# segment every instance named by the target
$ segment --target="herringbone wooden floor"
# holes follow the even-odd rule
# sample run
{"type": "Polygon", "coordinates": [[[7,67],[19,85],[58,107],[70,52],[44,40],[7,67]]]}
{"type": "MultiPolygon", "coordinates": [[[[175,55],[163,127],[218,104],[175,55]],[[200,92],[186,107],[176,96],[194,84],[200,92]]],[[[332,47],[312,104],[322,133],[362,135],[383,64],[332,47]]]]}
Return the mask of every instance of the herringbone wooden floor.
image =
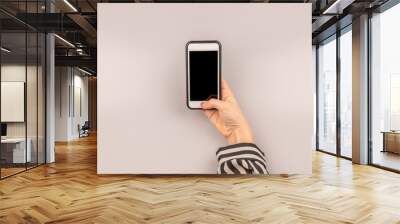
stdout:
{"type": "Polygon", "coordinates": [[[96,137],[90,137],[79,141],[57,145],[57,163],[40,167],[7,179],[0,181],[0,223],[214,223],[380,223],[400,223],[400,175],[367,166],[352,165],[350,161],[339,159],[319,152],[314,153],[313,175],[309,177],[305,176],[236,177],[178,176],[96,176],[96,137]]]}

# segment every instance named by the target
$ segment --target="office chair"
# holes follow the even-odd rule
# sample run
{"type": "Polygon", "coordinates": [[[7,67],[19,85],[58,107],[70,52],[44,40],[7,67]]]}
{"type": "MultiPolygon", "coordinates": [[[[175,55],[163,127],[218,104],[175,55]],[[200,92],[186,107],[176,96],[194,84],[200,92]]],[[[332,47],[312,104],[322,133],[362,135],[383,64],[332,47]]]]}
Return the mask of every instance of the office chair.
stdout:
{"type": "Polygon", "coordinates": [[[79,127],[81,125],[78,125],[79,132],[79,138],[82,137],[87,137],[89,134],[90,124],[89,126],[89,121],[85,121],[84,125],[81,127],[79,127]]]}

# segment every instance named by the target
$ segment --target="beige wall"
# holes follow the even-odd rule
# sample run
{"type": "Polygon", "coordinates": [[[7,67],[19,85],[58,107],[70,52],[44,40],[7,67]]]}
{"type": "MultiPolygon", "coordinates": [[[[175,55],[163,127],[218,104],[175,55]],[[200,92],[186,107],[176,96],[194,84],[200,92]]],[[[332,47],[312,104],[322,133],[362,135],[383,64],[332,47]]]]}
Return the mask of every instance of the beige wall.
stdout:
{"type": "Polygon", "coordinates": [[[55,88],[55,141],[68,141],[79,137],[78,124],[83,125],[88,119],[88,77],[75,68],[69,67],[56,67],[55,88]]]}

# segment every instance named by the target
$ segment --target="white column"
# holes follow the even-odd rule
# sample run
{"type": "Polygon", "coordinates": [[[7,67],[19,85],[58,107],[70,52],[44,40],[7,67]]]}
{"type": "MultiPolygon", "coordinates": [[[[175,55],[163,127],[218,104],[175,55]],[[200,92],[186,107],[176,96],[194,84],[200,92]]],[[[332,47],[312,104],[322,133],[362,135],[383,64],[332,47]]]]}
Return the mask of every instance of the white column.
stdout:
{"type": "MultiPolygon", "coordinates": [[[[54,34],[50,33],[46,35],[46,163],[50,163],[55,162],[55,146],[54,142],[55,128],[55,45],[54,34]]],[[[51,1],[46,1],[46,12],[54,12],[54,6],[51,1]]]]}
{"type": "Polygon", "coordinates": [[[55,125],[55,49],[54,34],[47,34],[46,39],[47,50],[46,55],[47,64],[46,79],[46,101],[47,105],[46,112],[46,147],[47,145],[46,152],[46,163],[51,163],[55,161],[55,147],[54,143],[55,125]]]}

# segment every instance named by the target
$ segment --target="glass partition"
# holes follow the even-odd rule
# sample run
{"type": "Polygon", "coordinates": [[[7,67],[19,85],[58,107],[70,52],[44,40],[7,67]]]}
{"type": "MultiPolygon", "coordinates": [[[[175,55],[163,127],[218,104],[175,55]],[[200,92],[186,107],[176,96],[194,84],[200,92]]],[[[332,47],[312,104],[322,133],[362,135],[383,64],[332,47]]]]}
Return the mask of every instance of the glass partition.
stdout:
{"type": "Polygon", "coordinates": [[[27,150],[26,137],[26,108],[25,104],[26,94],[26,78],[27,70],[26,61],[27,57],[26,38],[26,32],[21,32],[17,33],[1,33],[1,45],[2,49],[1,56],[1,87],[1,105],[0,109],[1,113],[1,126],[2,132],[0,148],[1,152],[1,174],[3,178],[25,170],[26,168],[26,162],[30,162],[31,155],[31,151],[27,150]]]}
{"type": "MultiPolygon", "coordinates": [[[[45,163],[45,66],[46,55],[45,48],[46,41],[45,35],[26,23],[19,21],[7,14],[0,12],[0,45],[1,49],[0,60],[0,94],[0,110],[1,132],[0,157],[0,177],[1,179],[37,166],[37,165],[45,163]]],[[[15,9],[17,13],[40,13],[44,12],[44,1],[9,1],[5,2],[1,1],[0,7],[6,7],[15,9]]]]}
{"type": "Polygon", "coordinates": [[[37,136],[38,128],[37,124],[38,120],[38,100],[37,102],[38,94],[38,90],[37,86],[38,82],[38,47],[37,49],[38,36],[36,32],[28,32],[27,35],[27,78],[26,82],[27,94],[26,102],[27,122],[27,150],[30,151],[30,159],[27,164],[28,169],[37,165],[37,160],[38,156],[37,152],[38,146],[37,136]]]}

